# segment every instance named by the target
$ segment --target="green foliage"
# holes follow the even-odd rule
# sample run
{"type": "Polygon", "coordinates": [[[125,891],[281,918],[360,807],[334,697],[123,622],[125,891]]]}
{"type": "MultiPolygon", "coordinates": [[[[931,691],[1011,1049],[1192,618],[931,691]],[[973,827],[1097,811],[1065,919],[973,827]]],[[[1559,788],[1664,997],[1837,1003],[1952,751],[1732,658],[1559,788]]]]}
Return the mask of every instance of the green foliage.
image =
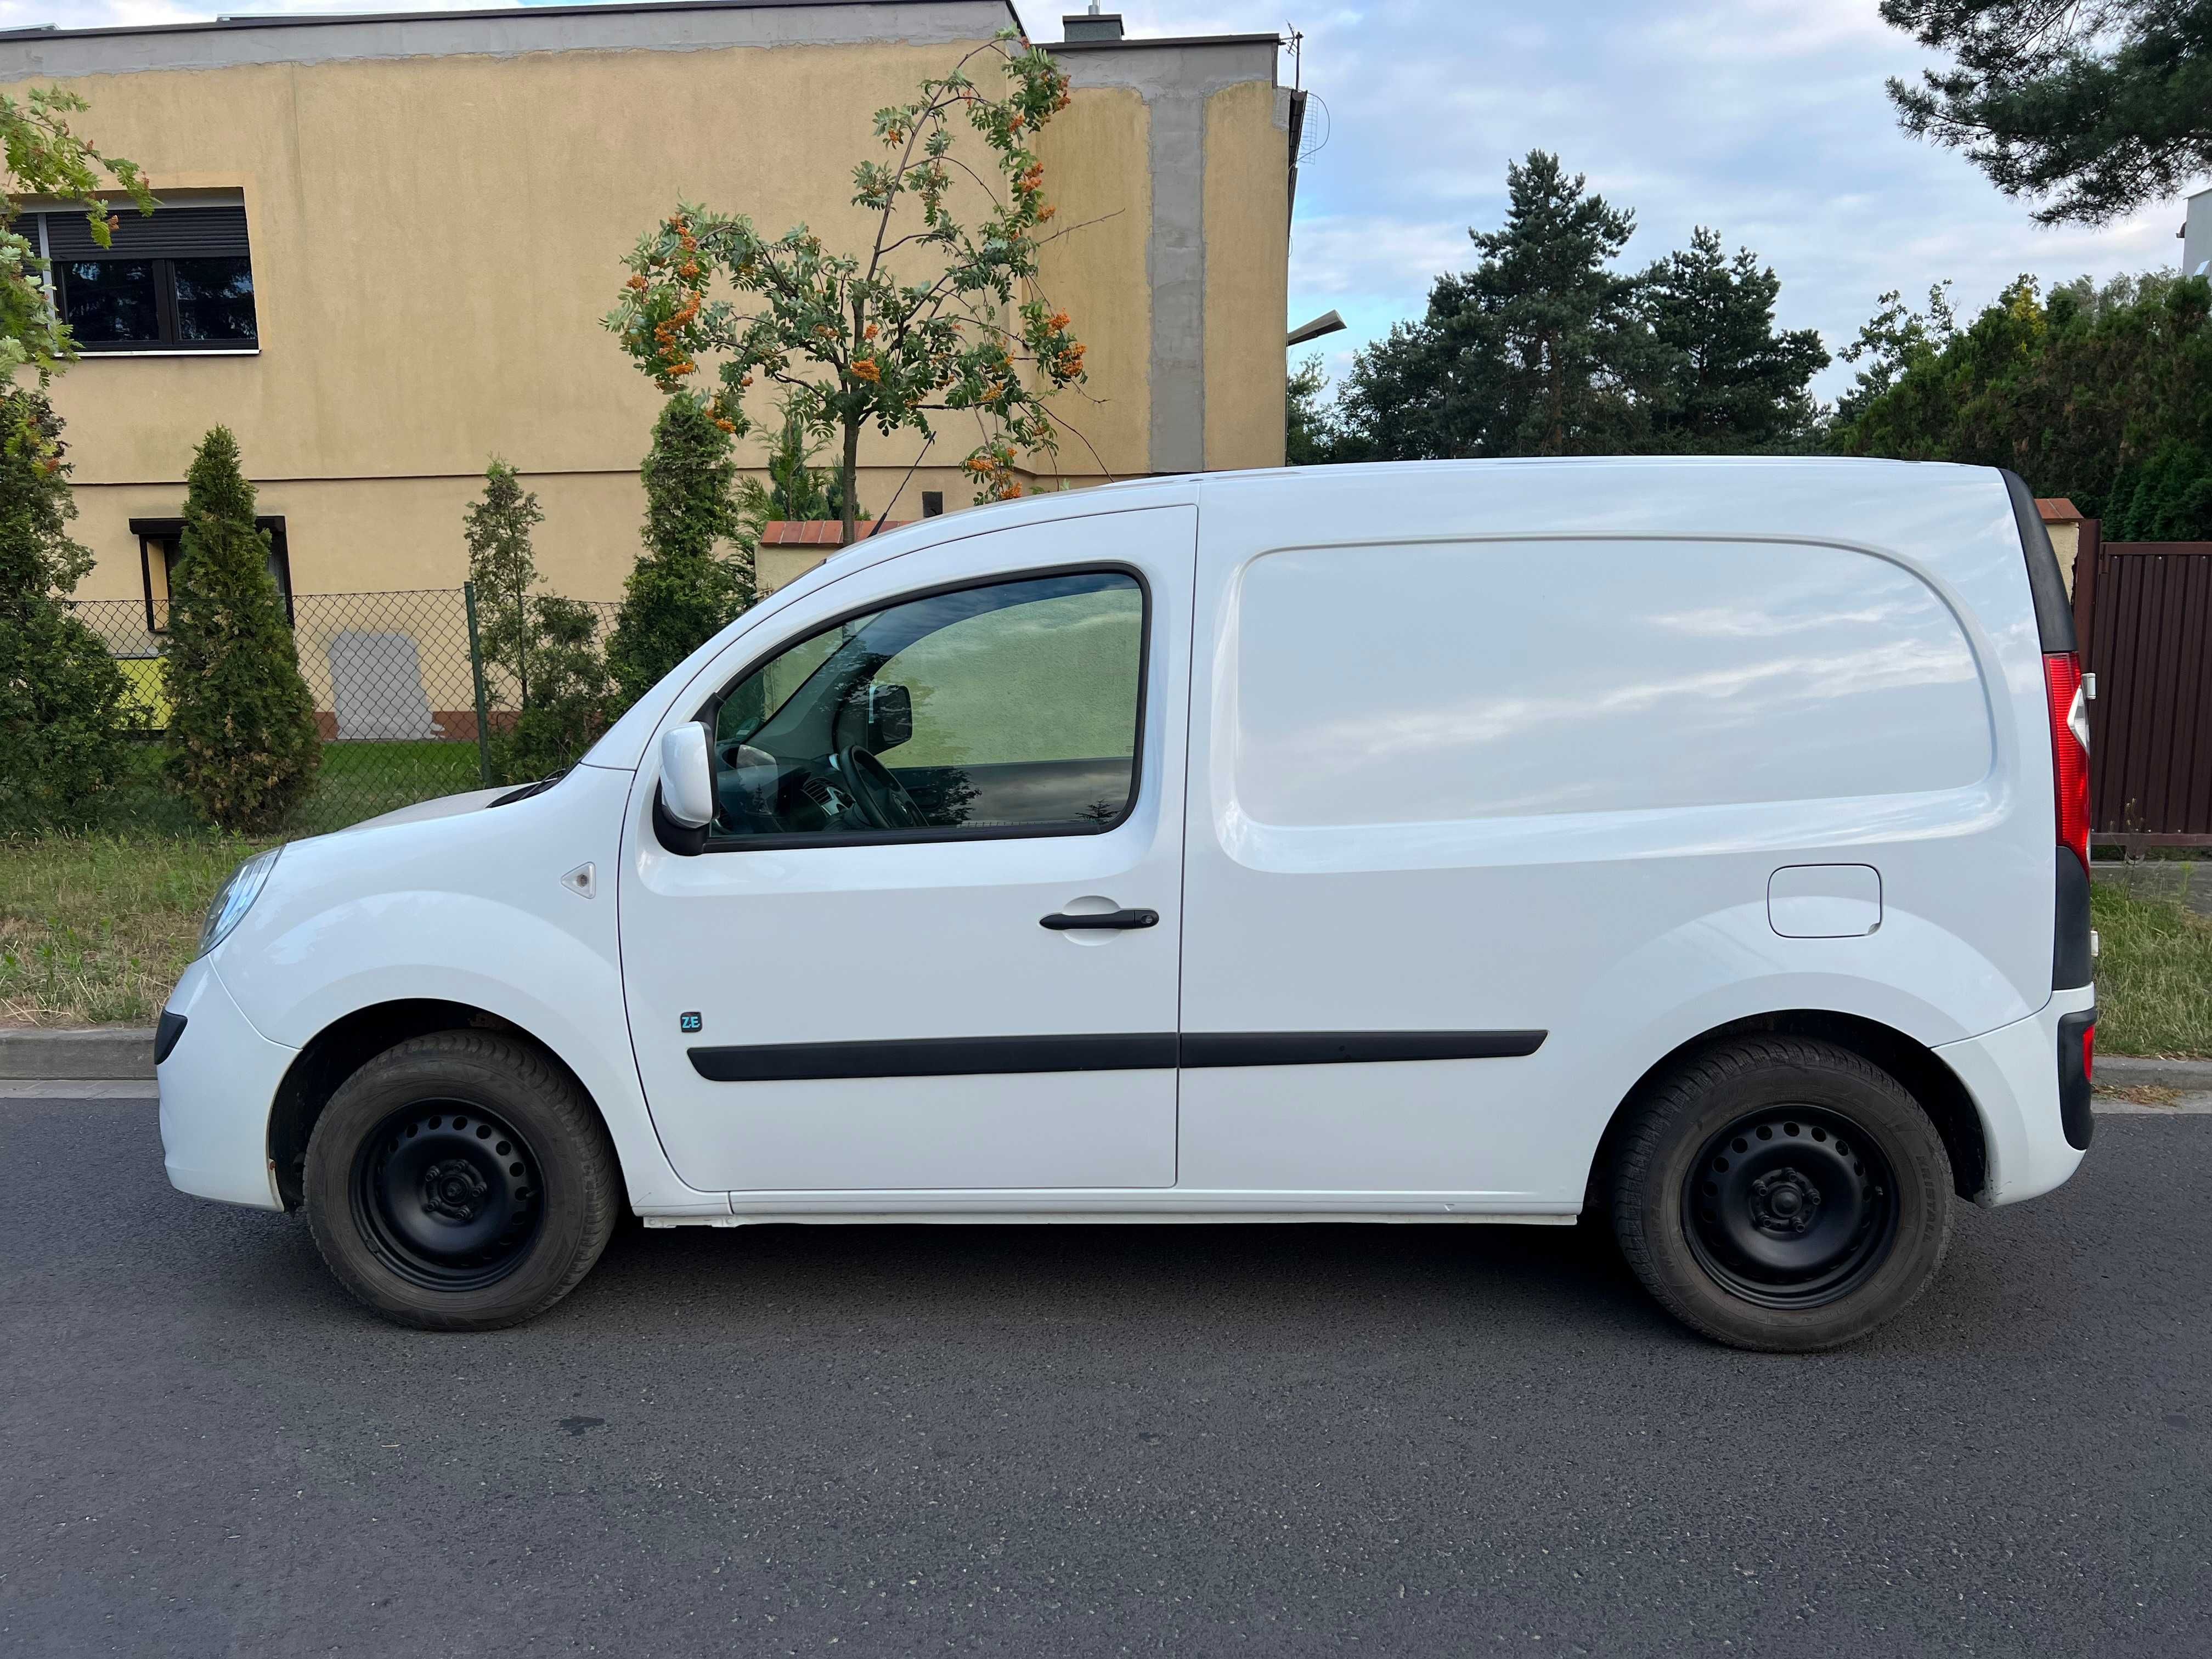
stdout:
{"type": "Polygon", "coordinates": [[[279,825],[311,791],[322,754],[313,702],[300,669],[282,597],[270,568],[270,540],[254,522],[255,490],[241,472],[237,443],[228,428],[216,427],[204,440],[188,471],[180,560],[173,574],[165,675],[172,711],[168,734],[172,771],[185,795],[218,827],[231,832],[264,831],[279,825]]]}
{"type": "Polygon", "coordinates": [[[1644,386],[1656,447],[1711,451],[1766,447],[1804,432],[1813,424],[1816,407],[1808,388],[1811,378],[1830,361],[1815,330],[1775,332],[1773,314],[1780,279],[1747,248],[1727,258],[1717,233],[1698,226],[1690,248],[1654,264],[1642,277],[1640,300],[1654,349],[1644,386]]]}
{"type": "Polygon", "coordinates": [[[2212,455],[2201,442],[2169,437],[2142,462],[2122,466],[2102,511],[2104,536],[2114,541],[2212,540],[2212,455]]]}
{"type": "Polygon", "coordinates": [[[1043,165],[1030,144],[1069,98],[1069,80],[1050,56],[1010,29],[966,55],[947,76],[923,80],[917,101],[877,111],[874,132],[891,161],[857,165],[852,201],[873,223],[873,239],[861,255],[836,254],[804,225],[769,239],[749,220],[685,205],[637,245],[623,299],[605,324],[664,394],[696,400],[731,434],[749,430],[744,395],[761,376],[779,386],[808,430],[838,434],[846,542],[856,539],[859,437],[871,423],[885,437],[906,428],[934,443],[933,414],[975,415],[984,435],[965,460],[982,501],[1021,494],[1014,468],[1020,450],[1055,452],[1059,431],[1044,403],[1047,392],[1084,380],[1084,349],[1037,289],[1038,259],[1054,209],[1042,198],[1043,165]],[[990,98],[969,75],[969,65],[996,57],[1008,84],[1003,96],[990,98]],[[975,229],[962,225],[951,202],[972,185],[988,202],[975,229]],[[980,167],[955,153],[956,131],[963,118],[989,153],[980,167]],[[708,355],[720,356],[717,389],[703,397],[685,385],[708,355]],[[733,298],[709,298],[718,280],[733,298]]]}
{"type": "MultiPolygon", "coordinates": [[[[842,481],[837,471],[814,465],[823,443],[807,427],[802,412],[786,401],[778,434],[766,460],[769,480],[766,486],[752,477],[742,480],[737,488],[739,514],[757,537],[760,527],[773,520],[815,521],[842,519],[842,481]]],[[[855,519],[869,516],[856,503],[855,519]]]]}
{"type": "Polygon", "coordinates": [[[1321,355],[1316,352],[1304,359],[1288,378],[1286,394],[1286,462],[1292,465],[1321,465],[1334,459],[1335,434],[1332,413],[1322,400],[1329,383],[1321,355]]]}
{"type": "Polygon", "coordinates": [[[728,435],[695,399],[667,399],[655,424],[653,443],[641,468],[647,499],[644,538],[647,550],[634,566],[606,651],[606,667],[624,707],[640,697],[679,662],[755,601],[754,534],[742,520],[734,489],[738,471],[728,435]]]}
{"type": "Polygon", "coordinates": [[[531,696],[510,724],[495,728],[490,741],[495,776],[508,783],[549,777],[574,765],[606,726],[613,689],[595,641],[597,621],[592,608],[578,601],[536,594],[529,603],[527,635],[533,676],[531,696]]]}
{"type": "Polygon", "coordinates": [[[1589,452],[1619,448],[1633,422],[1620,366],[1635,353],[1634,283],[1607,269],[1632,231],[1633,217],[1586,191],[1583,175],[1565,176],[1555,155],[1533,150],[1524,162],[1508,165],[1508,213],[1502,230],[1468,233],[1485,259],[1472,271],[1437,278],[1423,320],[1395,326],[1387,338],[1359,354],[1345,389],[1345,418],[1358,452],[1385,459],[1589,452]]]}
{"type": "Polygon", "coordinates": [[[1802,443],[1816,413],[1807,386],[1828,358],[1813,331],[1776,332],[1773,313],[1779,280],[1747,249],[1727,258],[1717,234],[1699,227],[1691,246],[1630,277],[1610,268],[1632,232],[1634,216],[1588,191],[1583,176],[1565,176],[1556,156],[1538,150],[1508,168],[1509,210],[1500,231],[1469,233],[1485,258],[1474,270],[1438,278],[1425,315],[1358,354],[1335,411],[1318,408],[1318,383],[1293,382],[1292,441],[1313,445],[1313,459],[1405,459],[1690,450],[1737,451],[1802,443]]]}
{"type": "Polygon", "coordinates": [[[81,821],[92,811],[125,770],[125,681],[100,640],[70,612],[65,601],[92,562],[89,551],[70,538],[66,528],[76,513],[60,438],[61,423],[41,390],[17,386],[0,394],[0,823],[13,828],[81,821]]]}
{"type": "Polygon", "coordinates": [[[505,678],[505,699],[519,707],[527,705],[531,680],[532,633],[529,612],[530,595],[538,578],[530,537],[544,515],[534,494],[523,489],[514,467],[495,456],[488,465],[483,494],[464,514],[464,528],[469,562],[469,580],[475,588],[479,647],[488,672],[505,678]]]}
{"type": "Polygon", "coordinates": [[[1956,331],[1955,316],[1948,302],[1949,280],[1930,285],[1927,314],[1905,307],[1899,290],[1887,290],[1878,298],[1879,311],[1861,329],[1854,343],[1838,353],[1842,361],[1859,365],[1853,386],[1839,398],[1831,417],[1838,426],[1856,422],[1875,400],[1888,392],[1909,367],[1944,349],[1956,331]]]}
{"type": "MultiPolygon", "coordinates": [[[[114,222],[108,201],[101,195],[103,171],[130,192],[142,214],[153,211],[155,204],[137,166],[125,159],[108,155],[73,132],[66,118],[90,109],[82,97],[57,87],[30,88],[23,102],[0,94],[0,152],[5,158],[4,226],[0,226],[0,379],[30,366],[42,387],[62,364],[76,355],[73,339],[50,305],[47,267],[28,240],[11,228],[25,197],[75,203],[85,208],[91,235],[100,247],[108,246],[114,222]]],[[[29,436],[36,425],[17,424],[18,436],[29,436]]]]}
{"type": "MultiPolygon", "coordinates": [[[[588,605],[539,593],[531,534],[544,516],[534,492],[525,491],[513,466],[495,458],[488,464],[484,492],[464,514],[471,584],[476,588],[477,645],[495,700],[517,710],[511,720],[495,720],[487,736],[494,778],[508,783],[536,781],[572,766],[606,725],[613,691],[596,642],[596,617],[588,605]]],[[[663,513],[663,524],[681,523],[679,513],[663,513]]]]}
{"type": "Polygon", "coordinates": [[[2105,223],[2139,208],[2177,196],[2212,167],[2212,0],[1882,0],[1883,19],[1954,59],[1949,70],[1924,71],[1918,87],[1892,78],[1888,89],[1907,131],[1965,152],[2001,190],[2010,196],[2049,198],[2035,216],[2041,222],[2105,223]]]}
{"type": "Polygon", "coordinates": [[[1873,364],[1843,404],[1831,443],[1842,453],[2008,466],[2020,472],[2039,495],[2069,496],[2088,515],[2103,517],[2108,539],[2212,539],[2212,284],[2166,274],[2096,286],[2086,277],[2044,296],[2033,278],[2021,276],[1965,327],[1952,327],[1947,311],[1935,320],[1899,316],[1894,295],[1885,295],[1885,312],[1861,335],[1873,364]]]}

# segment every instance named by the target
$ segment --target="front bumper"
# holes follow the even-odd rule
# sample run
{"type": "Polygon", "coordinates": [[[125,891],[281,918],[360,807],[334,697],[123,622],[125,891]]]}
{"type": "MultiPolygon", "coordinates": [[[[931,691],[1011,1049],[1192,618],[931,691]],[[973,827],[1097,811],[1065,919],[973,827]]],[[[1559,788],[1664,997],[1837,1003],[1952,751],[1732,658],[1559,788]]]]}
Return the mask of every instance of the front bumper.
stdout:
{"type": "Polygon", "coordinates": [[[1987,1153],[1987,1179],[1977,1201],[1990,1207],[2040,1196],[2063,1183],[2077,1169],[2085,1153],[2069,1140],[2061,1099],[2060,1024],[2067,1017],[2094,1009],[2094,987],[2057,992],[2039,1012],[1979,1036],[1935,1048],[1962,1080],[1978,1109],[1987,1153]]]}
{"type": "Polygon", "coordinates": [[[161,1130],[167,1172],[173,1186],[187,1194],[258,1208],[283,1209],[269,1152],[269,1120],[277,1090],[299,1051],[264,1038],[240,1011],[208,959],[188,968],[164,1012],[183,1016],[186,1028],[158,1068],[161,1130]]]}

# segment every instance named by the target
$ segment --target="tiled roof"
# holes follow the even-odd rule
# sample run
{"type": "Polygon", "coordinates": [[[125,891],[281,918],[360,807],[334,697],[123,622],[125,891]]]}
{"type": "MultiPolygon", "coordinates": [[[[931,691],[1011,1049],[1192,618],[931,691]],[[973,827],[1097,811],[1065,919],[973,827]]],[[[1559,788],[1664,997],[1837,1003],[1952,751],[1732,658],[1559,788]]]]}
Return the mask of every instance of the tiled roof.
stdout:
{"type": "MultiPolygon", "coordinates": [[[[770,520],[763,526],[759,540],[762,547],[812,546],[838,547],[845,544],[842,520],[770,520]]],[[[872,528],[872,521],[864,521],[860,532],[860,539],[866,539],[871,534],[901,528],[908,521],[889,520],[872,528]]]]}
{"type": "Polygon", "coordinates": [[[2084,516],[2069,498],[2035,498],[2040,518],[2045,522],[2077,521],[2084,516]]]}

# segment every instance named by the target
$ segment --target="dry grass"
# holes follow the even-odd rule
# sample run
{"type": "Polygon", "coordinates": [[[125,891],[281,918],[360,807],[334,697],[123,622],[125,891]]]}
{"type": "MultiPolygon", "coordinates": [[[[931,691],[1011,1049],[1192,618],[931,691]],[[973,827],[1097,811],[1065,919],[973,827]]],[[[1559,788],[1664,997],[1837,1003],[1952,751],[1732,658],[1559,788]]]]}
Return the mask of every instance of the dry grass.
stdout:
{"type": "Polygon", "coordinates": [[[2183,1092],[2178,1089],[2155,1085],[2136,1085],[2119,1086],[2100,1084],[2094,1091],[2100,1098],[2109,1097],[2142,1106],[2170,1109],[2178,1105],[2183,1098],[2183,1092]]]}
{"type": "Polygon", "coordinates": [[[0,1023],[53,1027],[152,1024],[194,950],[205,908],[228,872],[262,844],[210,835],[181,838],[94,835],[0,841],[0,1023]]]}

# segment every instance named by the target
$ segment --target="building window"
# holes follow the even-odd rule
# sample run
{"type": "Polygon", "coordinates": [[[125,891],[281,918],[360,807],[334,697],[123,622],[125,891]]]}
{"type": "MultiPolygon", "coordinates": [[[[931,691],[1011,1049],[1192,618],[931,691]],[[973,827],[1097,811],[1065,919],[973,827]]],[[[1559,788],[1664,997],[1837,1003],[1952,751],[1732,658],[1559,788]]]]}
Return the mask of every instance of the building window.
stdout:
{"type": "MultiPolygon", "coordinates": [[[[139,541],[148,629],[157,634],[167,632],[172,574],[179,558],[183,523],[181,519],[133,519],[129,526],[139,541]]],[[[270,536],[268,568],[283,601],[288,625],[294,620],[294,604],[284,517],[276,515],[257,517],[255,525],[270,536]]]]}
{"type": "Polygon", "coordinates": [[[156,350],[236,350],[258,349],[258,339],[246,214],[243,206],[164,207],[146,216],[126,203],[117,209],[110,247],[102,250],[94,240],[83,213],[57,210],[37,215],[29,234],[50,261],[59,313],[88,355],[156,350]]]}

